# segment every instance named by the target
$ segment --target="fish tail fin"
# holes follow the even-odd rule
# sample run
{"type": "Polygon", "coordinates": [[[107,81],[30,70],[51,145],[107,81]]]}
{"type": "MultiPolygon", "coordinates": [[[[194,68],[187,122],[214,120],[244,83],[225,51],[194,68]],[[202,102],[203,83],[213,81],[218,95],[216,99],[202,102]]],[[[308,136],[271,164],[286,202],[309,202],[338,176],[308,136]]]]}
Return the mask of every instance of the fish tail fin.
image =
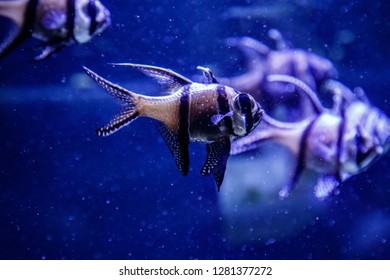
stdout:
{"type": "Polygon", "coordinates": [[[97,129],[96,132],[99,136],[108,136],[114,133],[125,126],[129,125],[132,122],[139,116],[137,106],[140,101],[140,96],[133,92],[127,90],[123,88],[118,85],[114,84],[103,78],[86,67],[83,67],[86,73],[102,87],[111,95],[121,102],[122,108],[118,114],[106,125],[97,129]]]}

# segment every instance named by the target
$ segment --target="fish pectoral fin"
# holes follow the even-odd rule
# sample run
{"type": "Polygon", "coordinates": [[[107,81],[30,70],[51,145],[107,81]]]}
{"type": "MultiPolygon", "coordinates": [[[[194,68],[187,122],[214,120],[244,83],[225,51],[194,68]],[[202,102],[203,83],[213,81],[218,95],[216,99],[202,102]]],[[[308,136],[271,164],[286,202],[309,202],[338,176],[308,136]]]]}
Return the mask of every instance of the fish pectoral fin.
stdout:
{"type": "Polygon", "coordinates": [[[314,189],[315,195],[318,199],[322,200],[329,196],[337,187],[340,183],[336,178],[334,175],[324,175],[319,178],[317,183],[314,189]]]}
{"type": "Polygon", "coordinates": [[[210,143],[206,145],[207,151],[207,156],[206,161],[203,166],[201,170],[201,176],[207,176],[211,174],[213,175],[219,191],[223,180],[227,162],[229,156],[231,143],[229,138],[225,137],[220,140],[210,143]]]}
{"type": "Polygon", "coordinates": [[[111,65],[120,66],[129,66],[135,68],[139,70],[148,76],[155,79],[161,86],[163,91],[169,93],[173,93],[177,91],[181,87],[188,84],[192,84],[192,81],[177,73],[171,70],[159,67],[147,65],[127,63],[114,63],[111,65]]]}
{"type": "Polygon", "coordinates": [[[163,123],[161,122],[157,122],[157,126],[171,153],[175,158],[177,166],[181,174],[185,176],[188,174],[190,162],[189,159],[189,152],[188,150],[189,140],[185,139],[180,139],[179,135],[172,130],[163,123]]]}

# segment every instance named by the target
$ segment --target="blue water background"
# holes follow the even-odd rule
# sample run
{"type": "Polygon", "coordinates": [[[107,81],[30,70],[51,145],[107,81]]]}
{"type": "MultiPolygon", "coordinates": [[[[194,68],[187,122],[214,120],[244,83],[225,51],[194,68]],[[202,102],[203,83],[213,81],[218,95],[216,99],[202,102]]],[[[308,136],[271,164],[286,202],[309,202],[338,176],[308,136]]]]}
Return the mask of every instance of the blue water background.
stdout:
{"type": "MultiPolygon", "coordinates": [[[[131,69],[112,67],[108,62],[129,62],[149,64],[170,68],[190,78],[197,74],[196,65],[208,66],[219,76],[231,76],[245,70],[245,62],[239,52],[224,45],[224,39],[233,36],[251,36],[273,46],[267,35],[269,28],[277,28],[296,47],[307,49],[332,60],[339,71],[340,80],[350,87],[363,86],[372,103],[390,115],[389,95],[390,57],[388,51],[390,32],[390,10],[388,1],[219,1],[153,1],[105,0],[104,4],[111,10],[113,25],[105,33],[86,44],[68,47],[48,60],[36,64],[30,63],[37,40],[29,40],[0,62],[0,259],[386,259],[390,259],[389,155],[384,156],[366,172],[351,178],[342,185],[340,194],[325,200],[326,210],[288,234],[280,233],[281,224],[268,225],[275,229],[276,238],[260,238],[263,225],[267,223],[268,216],[261,216],[248,228],[238,228],[246,238],[232,238],[232,231],[237,235],[237,225],[224,215],[219,198],[225,191],[217,192],[212,178],[199,176],[199,171],[205,156],[204,145],[191,143],[191,169],[187,178],[180,175],[168,149],[150,120],[140,119],[111,137],[101,138],[95,135],[95,128],[107,122],[119,106],[101,89],[89,83],[81,69],[83,64],[109,79],[137,92],[152,94],[156,90],[154,82],[131,69]],[[257,230],[258,235],[247,234],[257,230]]],[[[313,208],[302,205],[303,211],[309,214],[313,208]]],[[[287,215],[276,209],[271,215],[287,215]]],[[[297,219],[292,211],[287,218],[297,219]]]]}

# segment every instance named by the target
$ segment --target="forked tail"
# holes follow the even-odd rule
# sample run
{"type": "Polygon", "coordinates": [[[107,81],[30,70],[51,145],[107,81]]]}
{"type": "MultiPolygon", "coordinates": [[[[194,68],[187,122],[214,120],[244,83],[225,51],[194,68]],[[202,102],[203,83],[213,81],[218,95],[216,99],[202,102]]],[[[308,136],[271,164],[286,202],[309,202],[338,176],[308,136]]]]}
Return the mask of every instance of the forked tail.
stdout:
{"type": "Polygon", "coordinates": [[[114,133],[125,126],[129,125],[133,121],[139,116],[137,109],[137,103],[139,100],[139,95],[123,88],[118,85],[114,84],[103,78],[86,67],[83,67],[86,73],[101,86],[111,95],[118,99],[122,105],[122,108],[118,114],[106,125],[97,129],[96,132],[99,136],[108,136],[114,133]]]}

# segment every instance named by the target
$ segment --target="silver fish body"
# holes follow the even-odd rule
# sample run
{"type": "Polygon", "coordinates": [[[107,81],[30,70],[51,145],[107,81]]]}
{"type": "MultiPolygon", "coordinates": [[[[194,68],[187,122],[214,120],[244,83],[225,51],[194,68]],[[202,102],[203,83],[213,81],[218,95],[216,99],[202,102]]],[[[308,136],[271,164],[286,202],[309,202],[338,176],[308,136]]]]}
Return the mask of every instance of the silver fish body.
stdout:
{"type": "Polygon", "coordinates": [[[110,13],[99,0],[16,0],[14,1],[0,1],[0,16],[8,18],[14,23],[14,28],[9,32],[9,36],[0,43],[0,56],[3,56],[13,49],[24,40],[30,36],[42,41],[43,50],[34,60],[42,60],[66,46],[76,43],[84,43],[90,40],[94,36],[101,33],[111,24],[110,13]]]}
{"type": "MultiPolygon", "coordinates": [[[[364,96],[359,97],[341,83],[329,80],[325,86],[329,92],[333,93],[334,99],[334,105],[332,109],[323,108],[314,92],[309,92],[308,87],[304,90],[317,113],[299,122],[286,123],[278,121],[265,114],[262,124],[248,136],[233,143],[231,154],[238,154],[256,148],[264,141],[273,141],[287,147],[297,158],[296,170],[290,184],[284,187],[280,192],[280,197],[286,197],[292,191],[302,172],[306,168],[316,171],[319,175],[318,181],[314,193],[319,198],[325,198],[333,192],[339,184],[352,176],[360,173],[365,170],[377,159],[388,150],[390,143],[390,119],[376,107],[372,106],[364,96]]],[[[299,87],[302,83],[294,78],[281,75],[269,76],[270,81],[290,82],[299,87]]]]}
{"type": "Polygon", "coordinates": [[[123,107],[120,113],[107,125],[97,130],[97,134],[101,136],[108,136],[132,122],[138,117],[148,117],[158,121],[158,127],[176,161],[179,170],[183,175],[187,175],[189,168],[189,157],[188,146],[190,142],[206,142],[207,152],[206,161],[201,170],[201,175],[213,175],[219,189],[222,183],[232,141],[249,134],[261,121],[263,112],[260,106],[250,95],[236,91],[232,88],[218,84],[209,69],[199,67],[203,72],[208,80],[206,84],[195,83],[184,77],[170,70],[153,66],[134,64],[115,64],[134,67],[149,76],[157,80],[170,95],[157,97],[141,95],[127,90],[106,80],[87,68],[84,68],[87,74],[112,95],[121,101],[123,107]],[[214,115],[225,115],[217,124],[212,121],[214,115]]]}

